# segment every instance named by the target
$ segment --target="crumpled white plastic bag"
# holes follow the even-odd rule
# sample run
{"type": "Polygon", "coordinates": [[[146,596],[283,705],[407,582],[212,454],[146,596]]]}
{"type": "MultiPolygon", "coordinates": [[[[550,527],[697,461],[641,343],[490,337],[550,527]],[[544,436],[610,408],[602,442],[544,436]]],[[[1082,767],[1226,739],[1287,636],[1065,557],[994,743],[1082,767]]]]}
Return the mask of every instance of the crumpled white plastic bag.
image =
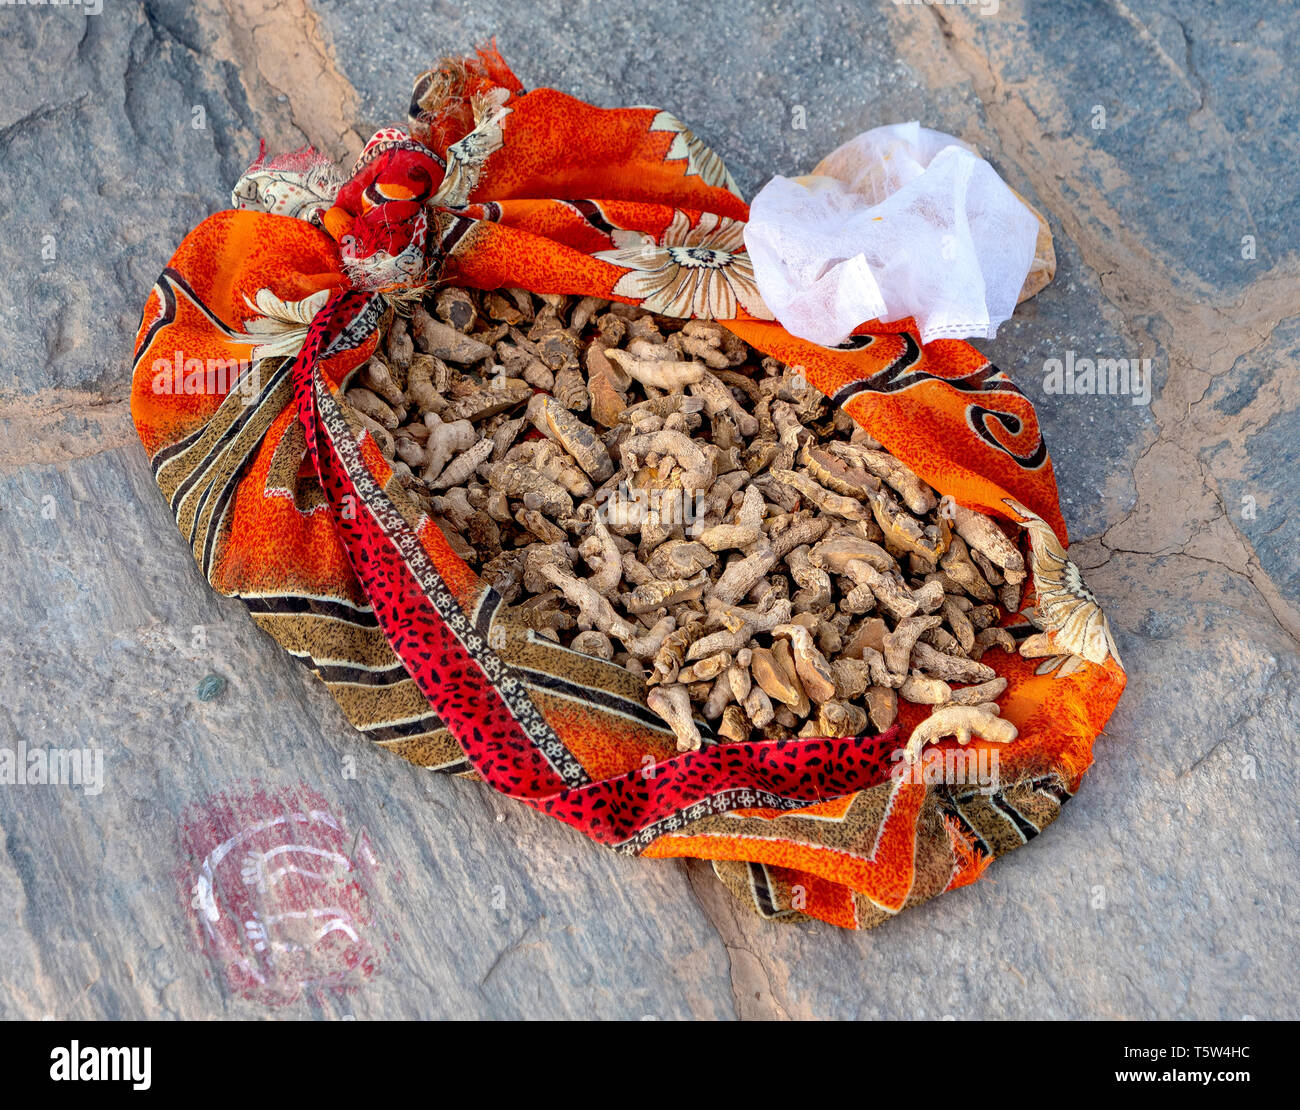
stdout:
{"type": "Polygon", "coordinates": [[[1011,316],[1035,255],[1038,219],[987,163],[960,139],[910,123],[874,128],[843,145],[820,163],[812,175],[793,180],[776,176],[753,198],[745,238],[759,291],[781,324],[792,334],[829,347],[843,343],[857,326],[875,318],[886,322],[914,316],[924,343],[939,338],[995,337],[998,326],[1011,316]]]}

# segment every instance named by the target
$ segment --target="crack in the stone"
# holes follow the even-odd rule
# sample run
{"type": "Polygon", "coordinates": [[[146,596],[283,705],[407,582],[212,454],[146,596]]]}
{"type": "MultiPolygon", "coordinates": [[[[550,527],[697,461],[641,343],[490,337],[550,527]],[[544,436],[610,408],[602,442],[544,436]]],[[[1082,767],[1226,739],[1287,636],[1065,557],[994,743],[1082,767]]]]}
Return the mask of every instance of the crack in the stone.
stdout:
{"type": "Polygon", "coordinates": [[[778,999],[771,970],[760,954],[742,944],[727,939],[726,933],[738,931],[739,927],[733,915],[730,929],[724,929],[724,924],[701,896],[696,885],[697,881],[692,867],[688,864],[683,868],[689,889],[693,898],[706,920],[717,934],[727,956],[729,978],[736,1019],[744,1019],[746,1009],[752,1008],[747,985],[738,969],[735,954],[739,952],[747,955],[754,961],[763,977],[761,993],[767,998],[771,1017],[788,1019],[788,1008],[778,999]]]}
{"type": "Polygon", "coordinates": [[[525,941],[538,923],[534,921],[529,923],[516,939],[511,942],[496,955],[488,969],[480,979],[478,985],[481,990],[492,976],[497,970],[506,957],[522,949],[525,941]]]}
{"type": "MultiPolygon", "coordinates": [[[[1209,760],[1225,744],[1237,736],[1236,729],[1256,715],[1252,711],[1241,714],[1226,726],[1222,734],[1205,753],[1175,777],[1176,783],[1195,771],[1209,760]]],[[[1275,667],[1268,677],[1258,699],[1262,703],[1267,697],[1275,682],[1281,674],[1281,669],[1275,667]]]]}
{"type": "Polygon", "coordinates": [[[55,119],[65,113],[78,111],[88,102],[92,94],[88,92],[72,100],[54,105],[44,106],[29,112],[13,122],[0,129],[0,149],[7,148],[17,136],[30,129],[55,119]]]}

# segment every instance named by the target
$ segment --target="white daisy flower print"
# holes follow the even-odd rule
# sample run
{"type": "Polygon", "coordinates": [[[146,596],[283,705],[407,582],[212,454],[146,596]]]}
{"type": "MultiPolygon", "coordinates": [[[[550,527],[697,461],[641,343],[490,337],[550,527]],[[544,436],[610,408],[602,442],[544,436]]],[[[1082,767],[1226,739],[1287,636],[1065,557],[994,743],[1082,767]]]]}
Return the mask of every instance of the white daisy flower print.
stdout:
{"type": "MultiPolygon", "coordinates": [[[[1086,585],[1079,567],[1069,557],[1050,525],[1039,516],[1009,497],[1005,502],[1014,512],[1023,518],[1020,523],[1030,534],[1030,563],[1037,596],[1035,608],[1030,615],[1033,623],[1050,634],[1053,642],[1071,656],[1100,665],[1110,656],[1123,668],[1112,633],[1097,598],[1086,585]]],[[[1063,676],[1078,668],[1072,659],[1058,673],[1063,676]]]]}
{"type": "Polygon", "coordinates": [[[629,269],[612,288],[615,295],[628,298],[648,310],[672,316],[711,319],[735,318],[738,304],[754,317],[764,319],[774,318],[757,290],[751,261],[744,247],[744,222],[705,212],[693,227],[686,213],[678,210],[657,245],[649,236],[617,236],[618,249],[596,253],[594,257],[629,269]]]}
{"type": "Polygon", "coordinates": [[[704,143],[675,116],[670,112],[659,110],[651,123],[649,132],[672,132],[674,137],[665,157],[665,161],[685,160],[687,164],[684,174],[698,176],[706,185],[725,188],[739,198],[741,193],[734,179],[727,169],[722,158],[704,143]]]}

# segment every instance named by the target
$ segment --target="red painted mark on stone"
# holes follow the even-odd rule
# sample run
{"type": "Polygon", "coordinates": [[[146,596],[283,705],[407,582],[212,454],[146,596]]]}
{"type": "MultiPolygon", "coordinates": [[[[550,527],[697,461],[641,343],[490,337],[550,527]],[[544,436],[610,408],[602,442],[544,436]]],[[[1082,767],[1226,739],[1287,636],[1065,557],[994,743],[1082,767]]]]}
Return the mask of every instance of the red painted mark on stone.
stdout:
{"type": "Polygon", "coordinates": [[[354,991],[379,969],[379,951],[366,934],[374,929],[372,907],[378,863],[363,832],[353,839],[319,794],[304,785],[271,791],[255,787],[240,795],[223,793],[189,809],[182,820],[181,839],[185,862],[183,882],[203,946],[232,994],[271,1005],[286,1005],[306,995],[354,991]]]}

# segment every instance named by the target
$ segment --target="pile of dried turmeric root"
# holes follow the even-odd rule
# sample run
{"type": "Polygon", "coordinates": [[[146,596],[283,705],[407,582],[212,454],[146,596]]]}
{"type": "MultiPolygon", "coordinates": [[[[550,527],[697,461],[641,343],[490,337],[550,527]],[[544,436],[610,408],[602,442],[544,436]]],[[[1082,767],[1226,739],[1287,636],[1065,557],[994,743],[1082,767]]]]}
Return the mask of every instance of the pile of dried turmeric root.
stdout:
{"type": "Polygon", "coordinates": [[[1007,742],[1017,734],[994,704],[1007,683],[980,659],[991,648],[1014,651],[1015,640],[997,624],[999,604],[1015,612],[1027,571],[1019,548],[988,518],[941,497],[790,368],[760,354],[716,322],[662,317],[619,303],[510,289],[488,292],[446,288],[394,321],[383,349],[355,374],[345,396],[409,491],[440,525],[454,548],[513,605],[536,634],[642,674],[649,688],[648,705],[670,725],[682,751],[701,746],[700,717],[720,740],[848,735],[887,729],[896,719],[899,698],[935,708],[908,742],[908,757],[945,735],[1007,742]]]}

